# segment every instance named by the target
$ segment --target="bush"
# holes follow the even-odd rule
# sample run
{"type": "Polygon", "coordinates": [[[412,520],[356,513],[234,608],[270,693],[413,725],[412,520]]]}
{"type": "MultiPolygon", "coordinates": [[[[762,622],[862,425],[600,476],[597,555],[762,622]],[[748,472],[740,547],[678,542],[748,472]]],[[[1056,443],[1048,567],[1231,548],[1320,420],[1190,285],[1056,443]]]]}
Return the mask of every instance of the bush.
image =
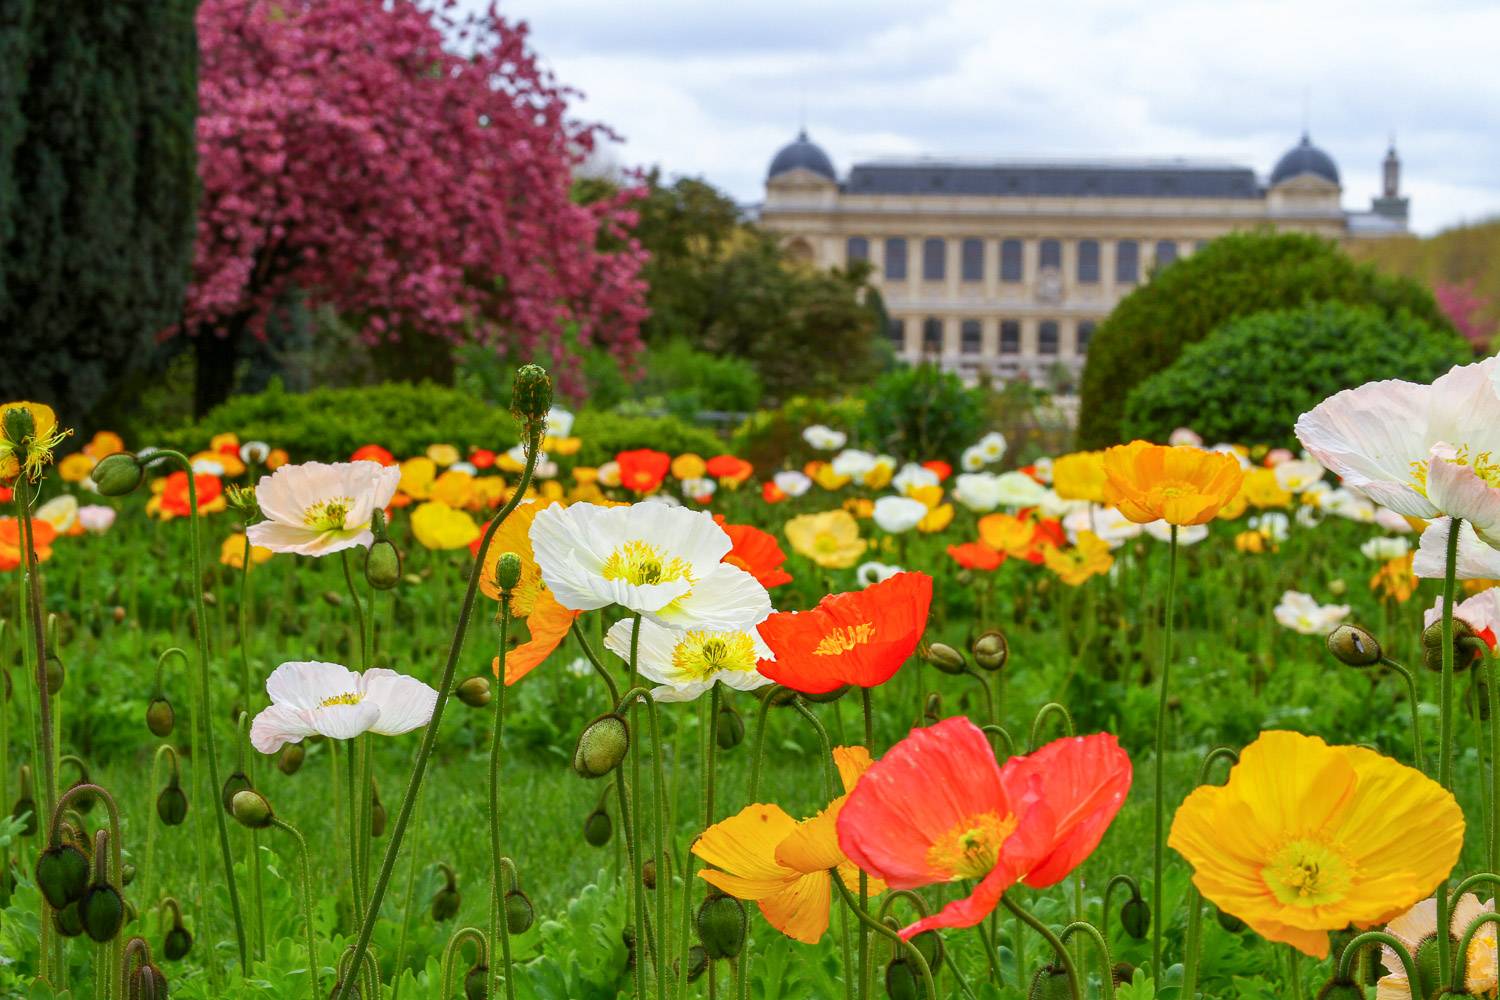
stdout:
{"type": "Polygon", "coordinates": [[[1447,329],[1439,329],[1403,310],[1390,318],[1373,306],[1356,307],[1335,301],[1297,309],[1261,312],[1226,323],[1202,341],[1186,348],[1175,363],[1141,383],[1130,393],[1124,408],[1123,439],[1140,437],[1163,442],[1174,428],[1188,425],[1210,442],[1222,441],[1295,446],[1292,428],[1297,417],[1331,394],[1373,380],[1397,378],[1427,383],[1471,354],[1465,341],[1447,329]]]}
{"type": "Polygon", "coordinates": [[[646,397],[660,397],[666,409],[673,414],[690,418],[701,410],[745,412],[755,409],[760,403],[764,388],[754,366],[743,358],[698,350],[682,339],[674,339],[663,344],[650,346],[642,359],[645,375],[639,387],[639,394],[646,397]]]}
{"type": "Polygon", "coordinates": [[[924,364],[897,370],[883,376],[864,392],[865,412],[862,428],[862,439],[868,446],[903,459],[922,461],[941,458],[957,465],[962,451],[977,440],[985,427],[984,402],[981,394],[966,387],[956,375],[944,373],[931,365],[924,364]]]}
{"type": "Polygon", "coordinates": [[[1138,384],[1172,364],[1187,346],[1201,340],[1228,320],[1270,309],[1289,309],[1332,300],[1373,307],[1388,319],[1403,310],[1438,331],[1453,330],[1427,289],[1412,280],[1383,276],[1370,266],[1358,264],[1327,240],[1301,234],[1258,232],[1224,236],[1193,255],[1165,267],[1119,303],[1094,335],[1082,381],[1079,443],[1081,447],[1099,448],[1121,441],[1125,399],[1138,384]]]}
{"type": "Polygon", "coordinates": [[[650,448],[675,455],[687,452],[694,452],[706,458],[727,450],[725,443],[715,432],[670,416],[625,416],[607,411],[589,410],[579,414],[573,433],[582,439],[582,446],[577,457],[577,465],[596,465],[611,460],[621,451],[643,448],[650,448]]]}
{"type": "Polygon", "coordinates": [[[850,435],[850,445],[856,445],[864,416],[863,400],[844,398],[830,399],[795,396],[778,408],[754,412],[736,429],[731,438],[731,452],[752,462],[758,469],[770,471],[788,467],[800,468],[807,460],[827,456],[813,451],[802,438],[802,432],[808,426],[822,424],[850,435]]]}

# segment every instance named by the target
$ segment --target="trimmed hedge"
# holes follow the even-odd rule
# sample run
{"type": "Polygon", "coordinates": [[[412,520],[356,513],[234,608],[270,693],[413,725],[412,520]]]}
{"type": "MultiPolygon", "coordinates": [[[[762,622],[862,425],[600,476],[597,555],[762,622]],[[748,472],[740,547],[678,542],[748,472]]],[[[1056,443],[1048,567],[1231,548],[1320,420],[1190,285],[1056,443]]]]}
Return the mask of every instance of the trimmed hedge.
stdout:
{"type": "Polygon", "coordinates": [[[730,451],[752,462],[758,470],[774,471],[786,467],[799,468],[812,458],[828,458],[826,453],[816,452],[803,440],[802,433],[807,426],[822,424],[848,434],[850,446],[857,445],[859,429],[864,417],[863,400],[845,398],[831,399],[795,396],[776,409],[757,411],[744,420],[731,436],[730,451]]]}
{"type": "Polygon", "coordinates": [[[1078,442],[1081,448],[1105,447],[1125,439],[1122,423],[1127,397],[1136,386],[1173,363],[1185,349],[1231,319],[1271,309],[1289,309],[1331,300],[1371,306],[1388,318],[1404,311],[1438,331],[1454,331],[1427,289],[1410,279],[1384,276],[1369,265],[1358,264],[1329,241],[1304,234],[1261,232],[1223,236],[1193,255],[1166,266],[1119,303],[1094,334],[1082,380],[1078,442]]]}
{"type": "Polygon", "coordinates": [[[1228,322],[1201,341],[1186,348],[1173,364],[1142,382],[1129,395],[1124,408],[1123,439],[1144,438],[1163,442],[1177,426],[1190,426],[1207,440],[1296,447],[1292,427],[1298,416],[1335,392],[1374,380],[1396,378],[1425,383],[1472,356],[1467,342],[1447,329],[1439,329],[1403,310],[1389,318],[1374,306],[1354,307],[1338,301],[1296,309],[1262,312],[1228,322]]]}

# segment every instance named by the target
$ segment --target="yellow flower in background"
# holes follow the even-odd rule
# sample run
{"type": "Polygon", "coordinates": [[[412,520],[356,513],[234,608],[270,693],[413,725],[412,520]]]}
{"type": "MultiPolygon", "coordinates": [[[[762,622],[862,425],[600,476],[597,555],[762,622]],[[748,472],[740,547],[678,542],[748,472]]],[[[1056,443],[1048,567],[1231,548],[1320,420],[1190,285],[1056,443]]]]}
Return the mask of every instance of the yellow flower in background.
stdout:
{"type": "Polygon", "coordinates": [[[1329,931],[1383,924],[1433,892],[1457,863],[1466,823],[1454,796],[1424,774],[1359,746],[1329,746],[1319,738],[1271,730],[1246,747],[1224,786],[1203,785],[1190,794],[1176,813],[1168,841],[1194,868],[1193,882],[1203,895],[1271,941],[1286,943],[1317,959],[1329,955],[1329,931]]]}
{"type": "Polygon", "coordinates": [[[424,455],[438,467],[445,468],[452,465],[460,460],[460,453],[454,445],[445,443],[435,443],[428,446],[424,455]]]}
{"type": "Polygon", "coordinates": [[[827,569],[848,568],[854,565],[866,551],[867,543],[860,535],[859,524],[847,510],[838,509],[819,513],[799,515],[788,520],[784,526],[785,535],[795,551],[827,569]]]}
{"type": "Polygon", "coordinates": [[[469,515],[440,501],[428,501],[414,508],[411,518],[412,531],[418,542],[428,549],[445,550],[463,548],[480,535],[480,529],[469,515]]]}
{"type": "Polygon", "coordinates": [[[830,462],[814,463],[815,467],[810,476],[816,484],[828,491],[837,491],[850,483],[851,477],[837,472],[830,462]]]}
{"type": "Polygon", "coordinates": [[[704,459],[699,455],[692,453],[684,453],[673,459],[670,466],[672,475],[679,480],[687,480],[703,478],[706,474],[707,467],[704,459]]]}
{"type": "Polygon", "coordinates": [[[572,474],[575,482],[580,486],[585,486],[597,484],[599,477],[599,469],[592,467],[577,466],[573,469],[572,474]]]}
{"type": "Polygon", "coordinates": [[[1112,447],[1104,453],[1103,463],[1106,480],[1106,499],[1131,521],[1143,524],[1165,519],[1169,524],[1180,526],[1203,524],[1211,520],[1238,492],[1244,479],[1244,471],[1233,456],[1187,446],[1164,446],[1138,440],[1126,445],[1112,447]]]}
{"type": "Polygon", "coordinates": [[[1227,502],[1221,507],[1216,517],[1221,520],[1234,520],[1243,515],[1248,507],[1249,502],[1242,488],[1227,502]]]}
{"type": "Polygon", "coordinates": [[[518,475],[525,471],[525,463],[507,451],[499,454],[496,458],[495,467],[505,472],[518,475]]]}
{"type": "Polygon", "coordinates": [[[548,436],[543,439],[542,447],[544,452],[561,456],[571,456],[577,453],[581,447],[582,439],[574,436],[562,437],[548,436]]]}
{"type": "Polygon", "coordinates": [[[1241,490],[1248,503],[1260,509],[1289,507],[1293,500],[1293,494],[1281,486],[1274,469],[1254,468],[1246,472],[1241,490]]]}
{"type": "Polygon", "coordinates": [[[941,504],[944,492],[942,486],[929,485],[925,486],[913,486],[906,491],[906,495],[923,503],[931,510],[936,508],[941,504]]]}
{"type": "Polygon", "coordinates": [[[95,458],[82,452],[78,452],[66,456],[58,462],[58,469],[59,475],[64,481],[72,483],[80,483],[89,477],[93,468],[97,463],[95,458]]]}
{"type": "Polygon", "coordinates": [[[871,499],[860,497],[850,497],[844,501],[843,508],[857,519],[868,520],[873,517],[874,503],[871,499]]]}
{"type": "Polygon", "coordinates": [[[1054,459],[1052,469],[1054,491],[1064,500],[1076,500],[1102,504],[1106,502],[1106,479],[1104,469],[1104,451],[1086,451],[1068,454],[1054,459]]]}
{"type": "Polygon", "coordinates": [[[424,500],[428,498],[430,489],[437,473],[436,465],[431,458],[424,457],[413,457],[401,463],[398,489],[413,499],[424,500]]]}
{"type": "Polygon", "coordinates": [[[542,499],[550,501],[557,501],[562,500],[565,495],[565,491],[561,483],[554,480],[548,480],[540,484],[540,488],[538,494],[542,499]]]}
{"type": "Polygon", "coordinates": [[[39,479],[44,468],[52,463],[54,447],[73,432],[69,429],[58,428],[55,412],[48,405],[27,401],[17,401],[0,405],[0,482],[14,479],[23,471],[32,482],[39,479]],[[21,440],[12,440],[4,418],[13,410],[25,410],[31,415],[33,427],[21,440]]]}
{"type": "Polygon", "coordinates": [[[891,481],[896,470],[896,466],[894,460],[886,456],[879,456],[872,467],[862,476],[862,482],[865,487],[874,490],[884,489],[891,481]]]}
{"type": "MultiPolygon", "coordinates": [[[[243,568],[246,537],[243,533],[234,533],[225,538],[220,551],[220,560],[221,564],[237,569],[243,568]]],[[[259,546],[252,546],[250,552],[252,568],[269,560],[273,555],[272,550],[259,546]]]]}
{"type": "Polygon", "coordinates": [[[918,524],[918,531],[924,533],[935,533],[940,532],[950,525],[956,513],[952,504],[941,504],[930,509],[928,513],[918,524]]]}
{"type": "Polygon", "coordinates": [[[83,452],[96,461],[109,455],[125,451],[123,439],[117,434],[111,431],[97,431],[88,444],[83,447],[83,452]]]}
{"type": "Polygon", "coordinates": [[[469,506],[474,493],[474,476],[461,470],[449,469],[438,475],[429,487],[428,495],[430,499],[442,502],[453,508],[465,508],[469,506]]]}
{"type": "Polygon", "coordinates": [[[199,463],[211,463],[217,466],[221,470],[220,475],[226,478],[231,478],[241,475],[246,471],[245,466],[236,453],[218,451],[210,449],[198,452],[191,456],[191,461],[195,467],[199,467],[199,463]]]}
{"type": "Polygon", "coordinates": [[[1235,538],[1235,546],[1238,551],[1253,554],[1259,554],[1265,552],[1269,543],[1265,535],[1256,529],[1238,533],[1235,538]]]}
{"type": "Polygon", "coordinates": [[[1106,573],[1111,569],[1114,561],[1109,544],[1091,531],[1083,530],[1078,533],[1076,542],[1073,548],[1064,551],[1052,546],[1044,546],[1041,551],[1046,566],[1064,583],[1071,586],[1079,586],[1094,576],[1106,573]]]}
{"type": "Polygon", "coordinates": [[[1413,564],[1416,552],[1409,552],[1405,555],[1393,558],[1382,565],[1370,579],[1370,588],[1379,598],[1405,604],[1414,594],[1418,585],[1418,579],[1414,573],[1413,564]]]}
{"type": "Polygon", "coordinates": [[[241,443],[238,435],[232,432],[227,432],[212,436],[210,443],[209,450],[216,452],[222,452],[233,451],[238,453],[241,443]]]}
{"type": "Polygon", "coordinates": [[[496,506],[509,495],[506,481],[503,476],[496,475],[478,476],[473,480],[471,503],[481,508],[490,508],[496,506]]]}

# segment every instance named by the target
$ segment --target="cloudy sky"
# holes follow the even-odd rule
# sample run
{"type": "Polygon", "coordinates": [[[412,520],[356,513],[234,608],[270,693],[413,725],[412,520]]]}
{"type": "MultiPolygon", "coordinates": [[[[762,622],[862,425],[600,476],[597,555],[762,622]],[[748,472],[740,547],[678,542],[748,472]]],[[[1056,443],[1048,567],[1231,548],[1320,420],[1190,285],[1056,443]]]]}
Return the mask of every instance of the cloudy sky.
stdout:
{"type": "Polygon", "coordinates": [[[623,165],[659,164],[667,173],[701,175],[746,202],[760,200],[766,163],[803,121],[844,173],[852,161],[890,155],[1027,157],[1184,156],[1232,160],[1265,174],[1308,122],[1314,141],[1332,154],[1341,169],[1346,207],[1368,207],[1389,136],[1395,134],[1416,228],[1424,232],[1500,214],[1500,77],[1495,71],[1500,3],[1414,0],[1345,2],[1254,0],[1010,0],[754,0],[501,0],[502,15],[530,22],[535,48],[561,80],[584,91],[579,114],[609,124],[624,137],[614,156],[623,165]]]}

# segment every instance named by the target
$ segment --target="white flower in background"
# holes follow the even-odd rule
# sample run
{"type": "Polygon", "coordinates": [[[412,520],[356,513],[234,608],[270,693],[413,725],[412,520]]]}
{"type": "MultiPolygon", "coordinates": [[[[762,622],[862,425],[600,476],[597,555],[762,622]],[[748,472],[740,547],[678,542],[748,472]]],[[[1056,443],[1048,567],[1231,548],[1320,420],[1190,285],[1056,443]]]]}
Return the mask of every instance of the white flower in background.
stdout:
{"type": "Polygon", "coordinates": [[[1182,446],[1201,447],[1203,442],[1201,437],[1189,427],[1179,427],[1172,431],[1168,444],[1175,446],[1182,446]]]}
{"type": "MultiPolygon", "coordinates": [[[[1495,629],[1500,625],[1500,588],[1491,587],[1460,602],[1454,607],[1454,617],[1464,620],[1477,635],[1489,631],[1491,639],[1496,635],[1495,629]]],[[[1441,620],[1444,599],[1439,594],[1432,607],[1424,611],[1424,628],[1429,627],[1441,620]]]]}
{"type": "Polygon", "coordinates": [[[1289,449],[1283,448],[1276,448],[1271,450],[1265,455],[1264,464],[1269,468],[1275,468],[1280,465],[1287,462],[1292,461],[1295,457],[1289,449]]]}
{"type": "Polygon", "coordinates": [[[1114,507],[1102,506],[1090,508],[1086,505],[1070,513],[1063,520],[1064,529],[1071,543],[1076,544],[1080,532],[1087,531],[1091,532],[1115,549],[1142,533],[1142,525],[1129,519],[1114,507]]]}
{"type": "Polygon", "coordinates": [[[466,461],[459,461],[450,465],[446,471],[451,472],[458,472],[472,477],[478,475],[478,469],[473,463],[466,461]]]}
{"type": "Polygon", "coordinates": [[[876,466],[876,456],[868,452],[856,449],[845,449],[834,456],[830,464],[835,474],[860,480],[876,466]]]}
{"type": "MultiPolygon", "coordinates": [[[[1178,526],[1177,539],[1179,545],[1194,545],[1208,537],[1209,531],[1207,524],[1178,526]]],[[[1167,542],[1171,540],[1171,525],[1163,519],[1143,524],[1143,531],[1158,541],[1167,542]]]]}
{"type": "Polygon", "coordinates": [[[1251,529],[1257,531],[1271,542],[1279,543],[1286,540],[1290,531],[1290,520],[1287,515],[1278,511],[1271,511],[1249,518],[1248,525],[1251,529]]]}
{"type": "Polygon", "coordinates": [[[1325,503],[1328,496],[1335,488],[1325,480],[1321,479],[1307,486],[1300,495],[1300,502],[1305,506],[1312,506],[1321,508],[1325,503]]]}
{"type": "Polygon", "coordinates": [[[84,529],[90,533],[96,535],[105,533],[113,524],[116,518],[116,509],[103,505],[86,505],[78,508],[77,516],[84,529]]]}
{"type": "MultiPolygon", "coordinates": [[[[1500,985],[1500,978],[1497,974],[1496,927],[1495,923],[1486,923],[1477,930],[1470,944],[1464,971],[1464,985],[1470,995],[1476,997],[1492,996],[1500,985]]],[[[1436,898],[1429,897],[1389,922],[1384,930],[1402,942],[1412,956],[1435,939],[1438,924],[1436,898]]],[[[1376,1000],[1411,1000],[1413,995],[1406,971],[1393,949],[1386,945],[1382,950],[1382,962],[1388,974],[1381,977],[1377,984],[1376,1000]]],[[[1451,937],[1456,942],[1479,917],[1494,910],[1493,900],[1482,904],[1474,894],[1465,894],[1454,903],[1450,921],[1451,937]]]]}
{"type": "Polygon", "coordinates": [[[932,486],[940,485],[940,480],[936,472],[915,463],[908,462],[900,468],[893,478],[891,484],[894,489],[903,494],[909,495],[913,488],[932,486]]]}
{"type": "Polygon", "coordinates": [[[605,487],[619,487],[621,483],[621,472],[618,462],[611,460],[600,465],[597,470],[597,476],[599,484],[605,487]]]}
{"type": "Polygon", "coordinates": [[[251,544],[277,552],[319,556],[355,547],[368,547],[374,539],[369,527],[375,510],[387,507],[397,489],[401,474],[399,466],[384,467],[373,461],[329,464],[315,462],[283,466],[258,481],[255,491],[256,499],[267,520],[249,526],[247,532],[251,544]]]}
{"type": "Polygon", "coordinates": [[[239,457],[244,464],[264,464],[269,457],[271,449],[267,442],[256,440],[244,442],[239,448],[239,457]]]}
{"type": "Polygon", "coordinates": [[[1322,509],[1316,506],[1303,504],[1296,509],[1295,516],[1297,524],[1303,527],[1315,527],[1323,522],[1324,516],[1322,509]]]}
{"type": "Polygon", "coordinates": [[[794,470],[786,470],[776,473],[773,477],[773,481],[777,488],[788,497],[799,497],[805,494],[812,485],[812,480],[802,472],[794,470]]]}
{"type": "Polygon", "coordinates": [[[977,472],[983,469],[988,463],[982,451],[976,446],[971,446],[962,452],[960,462],[961,470],[969,472],[977,472]]]}
{"type": "Polygon", "coordinates": [[[1242,451],[1232,444],[1222,442],[1207,450],[1222,454],[1233,456],[1243,469],[1249,469],[1252,464],[1242,451]]]}
{"type": "Polygon", "coordinates": [[[1321,605],[1310,595],[1302,592],[1287,590],[1273,611],[1276,622],[1303,635],[1325,635],[1349,615],[1350,607],[1346,605],[1321,605]]]}
{"type": "Polygon", "coordinates": [[[1001,460],[1004,456],[1008,447],[1006,438],[999,431],[986,433],[975,445],[988,463],[992,464],[1001,460]]]}
{"type": "Polygon", "coordinates": [[[814,424],[804,429],[802,433],[803,440],[811,447],[820,451],[836,451],[844,447],[847,441],[847,434],[834,430],[826,425],[814,424]]]}
{"type": "Polygon", "coordinates": [[[295,743],[315,734],[346,741],[368,731],[383,735],[401,735],[429,723],[438,693],[427,684],[389,669],[375,668],[361,674],[337,663],[292,661],[281,664],[267,679],[266,688],[272,704],[257,715],[251,724],[250,741],[263,755],[276,753],[287,743],[295,743]]]}
{"type": "Polygon", "coordinates": [[[670,628],[722,631],[748,628],[765,619],[772,609],[768,592],[749,572],[721,561],[733,546],[729,537],[709,513],[658,502],[646,502],[624,507],[606,507],[589,503],[547,506],[537,514],[530,531],[534,554],[546,584],[562,607],[585,612],[615,604],[670,628]]]}
{"type": "Polygon", "coordinates": [[[1414,530],[1411,524],[1403,515],[1384,507],[1377,506],[1375,511],[1374,522],[1377,526],[1386,531],[1397,534],[1413,534],[1414,530]]]}
{"type": "Polygon", "coordinates": [[[889,533],[898,534],[913,530],[927,516],[928,507],[920,501],[910,497],[887,495],[876,499],[873,508],[873,519],[880,528],[889,533]]]}
{"type": "Polygon", "coordinates": [[[1043,456],[1032,463],[1034,477],[1045,484],[1050,485],[1053,480],[1053,461],[1051,457],[1043,456]]]}
{"type": "Polygon", "coordinates": [[[565,408],[558,406],[552,406],[548,413],[544,435],[557,438],[566,438],[571,434],[575,419],[575,415],[565,408]]]}
{"type": "Polygon", "coordinates": [[[1315,461],[1291,459],[1288,452],[1288,459],[1274,466],[1274,472],[1278,484],[1283,490],[1299,495],[1314,483],[1322,481],[1325,469],[1315,461]]]}
{"type": "Polygon", "coordinates": [[[224,476],[224,464],[214,459],[205,457],[194,460],[191,464],[192,471],[197,475],[224,476]]]}
{"type": "Polygon", "coordinates": [[[995,475],[983,472],[976,473],[960,473],[955,478],[952,492],[953,498],[967,509],[976,513],[988,513],[1000,505],[1000,489],[995,475]]]}
{"type": "Polygon", "coordinates": [[[674,495],[664,492],[660,492],[639,498],[636,502],[654,504],[670,507],[679,507],[683,506],[682,501],[674,495]]]}
{"type": "MultiPolygon", "coordinates": [[[[1480,540],[1470,524],[1463,521],[1459,534],[1456,563],[1456,579],[1500,579],[1500,550],[1495,550],[1480,540]]],[[[1447,548],[1452,522],[1450,518],[1438,518],[1420,536],[1418,548],[1413,560],[1413,574],[1420,578],[1443,579],[1445,575],[1447,548]]]]}
{"type": "Polygon", "coordinates": [[[715,494],[718,484],[713,478],[702,477],[682,481],[681,486],[684,495],[702,501],[710,498],[715,494]]]}
{"type": "Polygon", "coordinates": [[[1373,523],[1375,519],[1375,505],[1369,499],[1343,487],[1332,489],[1322,497],[1321,508],[1325,513],[1339,516],[1362,523],[1373,523]]]}
{"type": "Polygon", "coordinates": [[[870,561],[860,564],[856,571],[856,578],[862,587],[868,587],[886,580],[902,572],[902,567],[890,565],[875,561],[870,561]]]}
{"type": "Polygon", "coordinates": [[[57,496],[36,508],[33,515],[35,519],[50,524],[59,535],[67,533],[77,521],[80,507],[75,496],[65,493],[57,496]]]}
{"type": "Polygon", "coordinates": [[[572,676],[578,678],[585,678],[589,676],[593,668],[587,657],[579,656],[565,664],[563,669],[572,676]]]}
{"type": "Polygon", "coordinates": [[[1043,517],[1061,520],[1077,511],[1087,512],[1089,505],[1089,501],[1081,500],[1062,499],[1053,489],[1047,489],[1036,505],[1036,509],[1043,517]]]}
{"type": "MultiPolygon", "coordinates": [[[[773,654],[754,627],[723,631],[692,630],[684,631],[664,627],[642,618],[637,653],[637,667],[641,674],[658,685],[651,693],[658,702],[680,702],[694,700],[718,682],[734,690],[749,691],[771,684],[771,680],[758,672],[758,661],[773,659],[773,654]]],[[[604,645],[628,663],[634,620],[626,619],[615,623],[606,634],[604,645]]]]}
{"type": "MultiPolygon", "coordinates": [[[[506,451],[507,457],[517,464],[524,466],[527,460],[525,443],[519,443],[506,451]]],[[[534,474],[539,478],[550,478],[541,475],[540,471],[544,465],[550,463],[545,451],[539,449],[537,457],[537,470],[534,474]]]]}
{"type": "Polygon", "coordinates": [[[998,474],[995,485],[1001,505],[1012,507],[1034,507],[1041,502],[1048,492],[1047,488],[1024,473],[1015,471],[998,474]]]}
{"type": "Polygon", "coordinates": [[[1384,562],[1403,557],[1410,551],[1410,543],[1408,539],[1400,537],[1380,536],[1366,540],[1360,547],[1361,554],[1372,560],[1384,562]]]}

